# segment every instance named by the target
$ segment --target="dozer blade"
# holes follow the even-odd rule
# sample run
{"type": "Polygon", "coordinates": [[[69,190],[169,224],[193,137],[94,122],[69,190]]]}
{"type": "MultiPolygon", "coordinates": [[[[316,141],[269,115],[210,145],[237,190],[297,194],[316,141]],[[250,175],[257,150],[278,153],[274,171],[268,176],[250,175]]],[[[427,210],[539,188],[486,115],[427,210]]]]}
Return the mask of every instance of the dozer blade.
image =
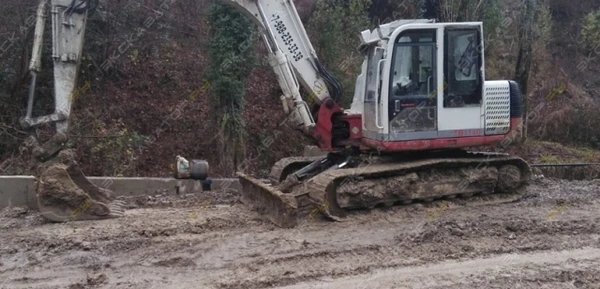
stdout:
{"type": "Polygon", "coordinates": [[[298,203],[295,197],[290,194],[284,194],[279,190],[268,185],[248,175],[237,172],[242,188],[241,201],[252,209],[266,216],[272,222],[278,226],[285,228],[291,228],[296,226],[298,222],[298,203]]]}

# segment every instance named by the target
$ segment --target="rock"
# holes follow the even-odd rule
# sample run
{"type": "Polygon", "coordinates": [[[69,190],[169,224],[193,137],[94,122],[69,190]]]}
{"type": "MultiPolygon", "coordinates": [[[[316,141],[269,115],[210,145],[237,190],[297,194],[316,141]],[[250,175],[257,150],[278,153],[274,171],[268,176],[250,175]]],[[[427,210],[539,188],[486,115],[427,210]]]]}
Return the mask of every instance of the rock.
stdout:
{"type": "Polygon", "coordinates": [[[82,242],[81,241],[81,246],[85,251],[89,251],[91,248],[91,243],[86,241],[82,242]]]}
{"type": "Polygon", "coordinates": [[[87,277],[87,284],[92,285],[98,285],[106,282],[107,280],[107,278],[105,274],[101,273],[102,274],[98,274],[90,276],[87,277]]]}

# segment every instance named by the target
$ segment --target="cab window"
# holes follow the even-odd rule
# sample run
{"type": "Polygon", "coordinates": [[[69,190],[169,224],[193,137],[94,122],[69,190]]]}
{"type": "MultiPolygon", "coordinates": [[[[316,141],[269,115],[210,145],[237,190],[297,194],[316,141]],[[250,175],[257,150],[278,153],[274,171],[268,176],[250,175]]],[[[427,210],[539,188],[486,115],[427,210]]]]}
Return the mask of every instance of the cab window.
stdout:
{"type": "Polygon", "coordinates": [[[417,96],[428,95],[434,89],[434,85],[433,81],[434,77],[435,41],[435,30],[429,30],[425,31],[410,31],[404,34],[399,37],[395,46],[394,57],[394,61],[392,67],[392,77],[391,90],[394,96],[402,98],[411,98],[411,96],[417,96]]]}
{"type": "Polygon", "coordinates": [[[446,57],[444,73],[446,88],[444,92],[444,107],[461,107],[469,105],[480,105],[482,98],[482,74],[481,70],[482,62],[479,31],[477,28],[461,29],[452,28],[446,29],[445,40],[445,55],[446,57]]]}

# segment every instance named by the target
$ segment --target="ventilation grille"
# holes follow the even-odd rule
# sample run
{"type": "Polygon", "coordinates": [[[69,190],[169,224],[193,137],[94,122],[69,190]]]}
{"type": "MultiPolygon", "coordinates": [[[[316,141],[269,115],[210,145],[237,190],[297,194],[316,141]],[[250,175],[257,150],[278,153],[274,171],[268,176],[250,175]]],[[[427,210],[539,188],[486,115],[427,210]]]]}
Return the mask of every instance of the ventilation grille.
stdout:
{"type": "Polygon", "coordinates": [[[485,135],[496,134],[507,134],[510,130],[510,89],[508,83],[486,85],[485,94],[485,135]]]}

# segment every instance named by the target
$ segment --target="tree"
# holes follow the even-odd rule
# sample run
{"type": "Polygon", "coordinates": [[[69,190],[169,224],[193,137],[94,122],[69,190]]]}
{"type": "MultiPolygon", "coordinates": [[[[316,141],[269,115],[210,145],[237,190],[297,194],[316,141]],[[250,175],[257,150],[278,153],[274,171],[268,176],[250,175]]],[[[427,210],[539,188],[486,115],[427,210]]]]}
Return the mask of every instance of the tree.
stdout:
{"type": "Polygon", "coordinates": [[[437,16],[441,21],[446,22],[461,22],[465,21],[472,20],[477,17],[477,11],[480,6],[480,1],[472,0],[432,0],[430,6],[434,8],[437,12],[437,16]]]}
{"type": "Polygon", "coordinates": [[[600,8],[599,10],[591,12],[585,15],[582,21],[581,28],[581,34],[580,43],[587,52],[599,50],[600,46],[600,8]]]}
{"type": "Polygon", "coordinates": [[[494,47],[488,44],[497,38],[496,34],[502,22],[502,12],[499,1],[495,0],[428,0],[422,2],[421,6],[426,17],[436,17],[439,21],[444,22],[482,21],[484,24],[484,38],[486,42],[486,52],[492,52],[494,47]]]}
{"type": "Polygon", "coordinates": [[[372,19],[370,28],[374,28],[376,25],[388,23],[396,20],[407,19],[420,19],[424,17],[424,13],[426,9],[426,0],[377,0],[379,1],[374,1],[369,10],[372,19]]]}
{"type": "Polygon", "coordinates": [[[209,66],[207,78],[212,88],[209,99],[211,104],[211,120],[215,126],[219,128],[215,135],[221,160],[222,171],[234,173],[239,160],[244,157],[243,148],[245,136],[245,125],[242,115],[245,103],[244,104],[245,81],[256,64],[255,49],[254,45],[257,36],[252,23],[243,15],[225,4],[216,2],[211,4],[209,11],[210,32],[211,38],[208,46],[209,66]]]}
{"type": "Polygon", "coordinates": [[[322,0],[318,0],[315,11],[309,21],[308,26],[308,30],[316,51],[324,65],[339,79],[344,89],[344,97],[341,102],[342,107],[348,106],[351,102],[355,87],[355,78],[360,70],[363,58],[356,50],[360,43],[359,32],[368,29],[370,24],[368,9],[371,3],[371,0],[336,0],[330,1],[322,0]]]}
{"type": "Polygon", "coordinates": [[[520,141],[523,143],[527,140],[527,126],[528,94],[528,88],[529,74],[532,61],[532,57],[531,57],[533,45],[533,29],[536,7],[536,0],[525,0],[525,5],[524,16],[521,22],[520,31],[520,46],[516,65],[515,80],[520,86],[523,97],[523,108],[524,106],[522,129],[520,141]]]}

